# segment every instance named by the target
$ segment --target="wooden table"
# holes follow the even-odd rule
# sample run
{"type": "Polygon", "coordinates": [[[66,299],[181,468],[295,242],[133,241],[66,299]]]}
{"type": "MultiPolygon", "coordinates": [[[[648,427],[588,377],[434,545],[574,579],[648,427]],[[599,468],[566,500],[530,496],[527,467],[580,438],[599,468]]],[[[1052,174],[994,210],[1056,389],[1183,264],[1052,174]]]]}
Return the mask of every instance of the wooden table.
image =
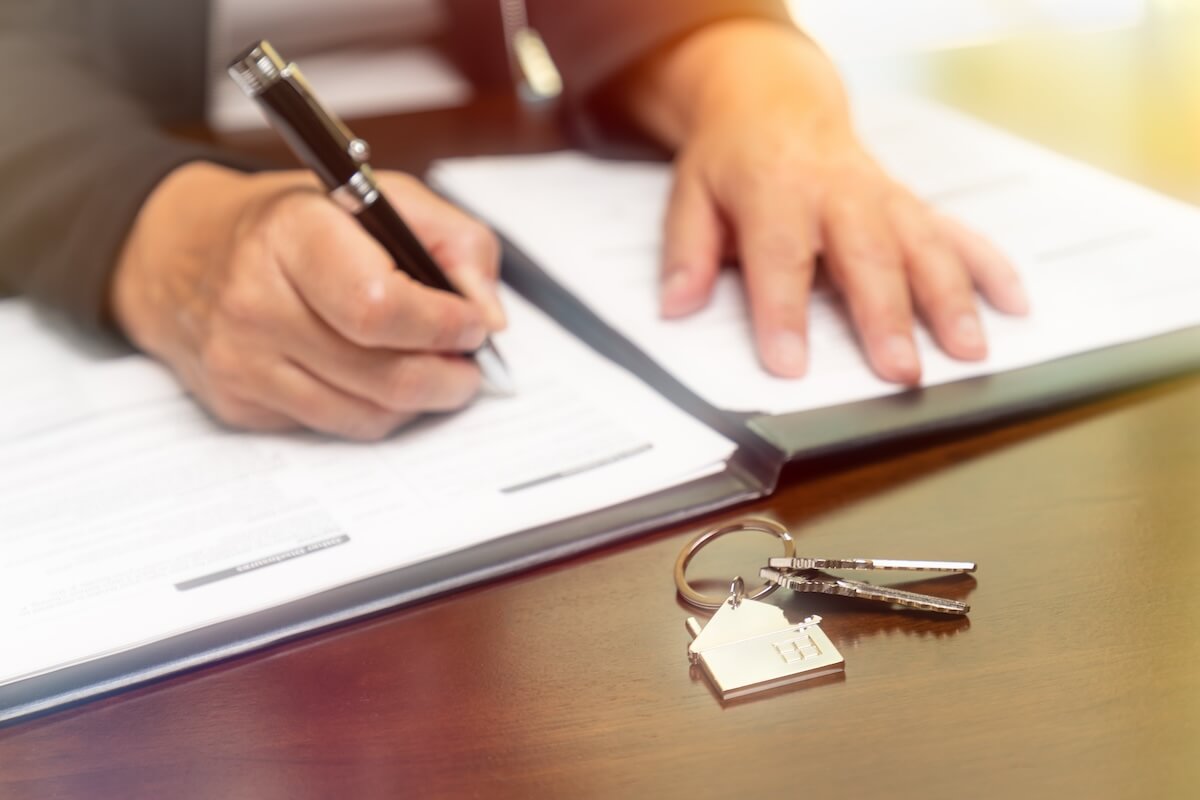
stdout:
{"type": "MultiPolygon", "coordinates": [[[[874,452],[821,470],[792,471],[771,499],[511,578],[0,730],[0,797],[174,798],[799,796],[813,791],[840,797],[1192,797],[1200,777],[1200,377],[1190,377],[1043,417],[898,452],[874,452]],[[678,549],[700,526],[750,513],[772,515],[798,532],[801,551],[816,554],[970,558],[981,564],[976,580],[949,584],[975,607],[967,620],[892,612],[845,599],[776,597],[792,618],[816,611],[847,660],[845,677],[723,706],[686,664],[684,620],[692,611],[677,600],[669,574],[678,549]]],[[[1050,58],[1158,35],[1154,18],[1143,30],[1046,43],[1010,44],[927,57],[930,72],[976,69],[966,84],[933,81],[937,93],[1037,136],[1040,119],[1054,119],[1045,139],[1186,197],[1200,198],[1200,111],[1193,47],[1176,49],[1188,81],[1152,58],[1143,65],[1180,91],[1162,139],[1131,140],[1104,129],[1110,148],[1095,156],[1097,122],[1119,98],[1078,103],[1072,115],[1051,101],[1115,90],[1103,71],[1036,81],[1029,48],[1043,47],[1050,58]],[[1164,162],[1161,141],[1175,141],[1190,124],[1192,153],[1164,162]],[[1026,92],[1046,116],[1007,113],[1012,92],[1026,92]]],[[[542,126],[517,125],[503,102],[490,100],[466,109],[369,124],[362,130],[390,164],[414,166],[442,152],[537,149],[553,142],[542,126]],[[480,123],[505,121],[486,136],[480,123]]],[[[749,536],[695,561],[696,575],[751,574],[769,543],[749,536]]],[[[1129,75],[1126,101],[1136,105],[1147,87],[1129,75]]]]}

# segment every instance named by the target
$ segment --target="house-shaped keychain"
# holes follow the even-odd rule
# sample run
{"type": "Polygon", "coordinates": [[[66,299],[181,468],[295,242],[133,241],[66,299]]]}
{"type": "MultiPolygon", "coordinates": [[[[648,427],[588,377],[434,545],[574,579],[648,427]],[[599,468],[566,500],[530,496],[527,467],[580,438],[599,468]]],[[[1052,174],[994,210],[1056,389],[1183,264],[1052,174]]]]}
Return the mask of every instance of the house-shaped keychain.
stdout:
{"type": "Polygon", "coordinates": [[[724,700],[731,699],[842,671],[845,660],[819,626],[820,616],[811,616],[799,623],[789,623],[782,610],[772,605],[744,598],[738,579],[734,591],[703,628],[695,618],[687,619],[687,628],[693,639],[688,649],[689,661],[700,666],[724,700]]]}

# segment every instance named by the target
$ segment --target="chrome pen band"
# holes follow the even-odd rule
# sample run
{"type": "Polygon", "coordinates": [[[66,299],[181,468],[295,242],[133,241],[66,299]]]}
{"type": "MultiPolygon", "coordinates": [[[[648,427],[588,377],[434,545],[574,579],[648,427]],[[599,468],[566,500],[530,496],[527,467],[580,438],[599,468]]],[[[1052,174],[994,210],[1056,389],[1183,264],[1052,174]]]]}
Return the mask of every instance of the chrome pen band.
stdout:
{"type": "Polygon", "coordinates": [[[272,86],[285,76],[287,65],[269,43],[262,41],[229,68],[229,73],[246,95],[253,98],[272,86]]]}
{"type": "Polygon", "coordinates": [[[379,191],[372,172],[369,166],[363,165],[359,171],[355,172],[347,182],[331,191],[329,196],[338,205],[351,214],[357,214],[374,203],[379,196],[379,191]]]}

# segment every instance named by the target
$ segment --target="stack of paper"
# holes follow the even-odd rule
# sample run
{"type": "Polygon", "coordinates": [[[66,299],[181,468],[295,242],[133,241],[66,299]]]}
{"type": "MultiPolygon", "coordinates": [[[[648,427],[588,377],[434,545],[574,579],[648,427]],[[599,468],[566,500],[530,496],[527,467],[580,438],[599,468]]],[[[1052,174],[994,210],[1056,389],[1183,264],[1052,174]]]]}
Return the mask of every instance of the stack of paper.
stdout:
{"type": "MultiPolygon", "coordinates": [[[[941,353],[924,330],[917,332],[927,386],[1015,368],[1200,324],[1200,212],[1056,155],[943,108],[915,100],[893,99],[864,102],[859,110],[860,132],[888,169],[939,210],[956,217],[992,239],[1013,258],[1029,289],[1034,313],[1029,318],[1010,318],[984,310],[991,356],[981,363],[958,362],[941,353]]],[[[736,270],[724,271],[709,307],[684,320],[662,320],[657,309],[662,223],[671,175],[667,164],[605,162],[573,151],[545,155],[451,160],[435,165],[430,180],[492,224],[605,320],[712,404],[727,410],[776,414],[807,410],[891,394],[902,390],[875,377],[867,366],[838,298],[826,291],[814,296],[810,322],[810,374],[800,381],[775,378],[762,371],[754,351],[745,299],[736,270]]]]}

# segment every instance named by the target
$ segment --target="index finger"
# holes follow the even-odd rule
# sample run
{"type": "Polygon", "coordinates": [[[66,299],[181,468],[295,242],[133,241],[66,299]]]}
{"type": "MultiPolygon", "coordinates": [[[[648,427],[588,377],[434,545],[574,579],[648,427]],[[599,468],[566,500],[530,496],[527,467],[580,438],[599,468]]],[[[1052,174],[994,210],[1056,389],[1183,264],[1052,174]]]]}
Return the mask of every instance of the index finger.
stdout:
{"type": "Polygon", "coordinates": [[[489,328],[499,330],[506,326],[506,317],[496,292],[499,275],[500,257],[499,241],[493,232],[478,220],[433,192],[420,181],[407,174],[383,171],[379,176],[380,185],[393,204],[410,224],[414,233],[451,280],[464,294],[478,305],[489,328]]]}
{"type": "Polygon", "coordinates": [[[825,209],[825,238],[829,263],[844,295],[867,357],[876,373],[885,380],[914,386],[920,381],[921,368],[912,333],[913,323],[911,299],[903,266],[903,255],[895,236],[882,212],[869,193],[847,193],[830,196],[825,209]]]}
{"type": "Polygon", "coordinates": [[[800,377],[806,372],[808,364],[807,329],[807,314],[814,268],[812,208],[807,199],[798,191],[772,191],[766,187],[758,187],[753,194],[744,197],[731,212],[737,227],[736,233],[758,349],[767,370],[782,377],[800,377]]]}
{"type": "Polygon", "coordinates": [[[480,311],[464,297],[424,286],[397,269],[387,252],[351,218],[324,198],[310,197],[287,218],[285,240],[276,244],[277,261],[286,278],[304,301],[340,335],[360,346],[414,351],[463,352],[478,349],[487,335],[480,311]]]}

